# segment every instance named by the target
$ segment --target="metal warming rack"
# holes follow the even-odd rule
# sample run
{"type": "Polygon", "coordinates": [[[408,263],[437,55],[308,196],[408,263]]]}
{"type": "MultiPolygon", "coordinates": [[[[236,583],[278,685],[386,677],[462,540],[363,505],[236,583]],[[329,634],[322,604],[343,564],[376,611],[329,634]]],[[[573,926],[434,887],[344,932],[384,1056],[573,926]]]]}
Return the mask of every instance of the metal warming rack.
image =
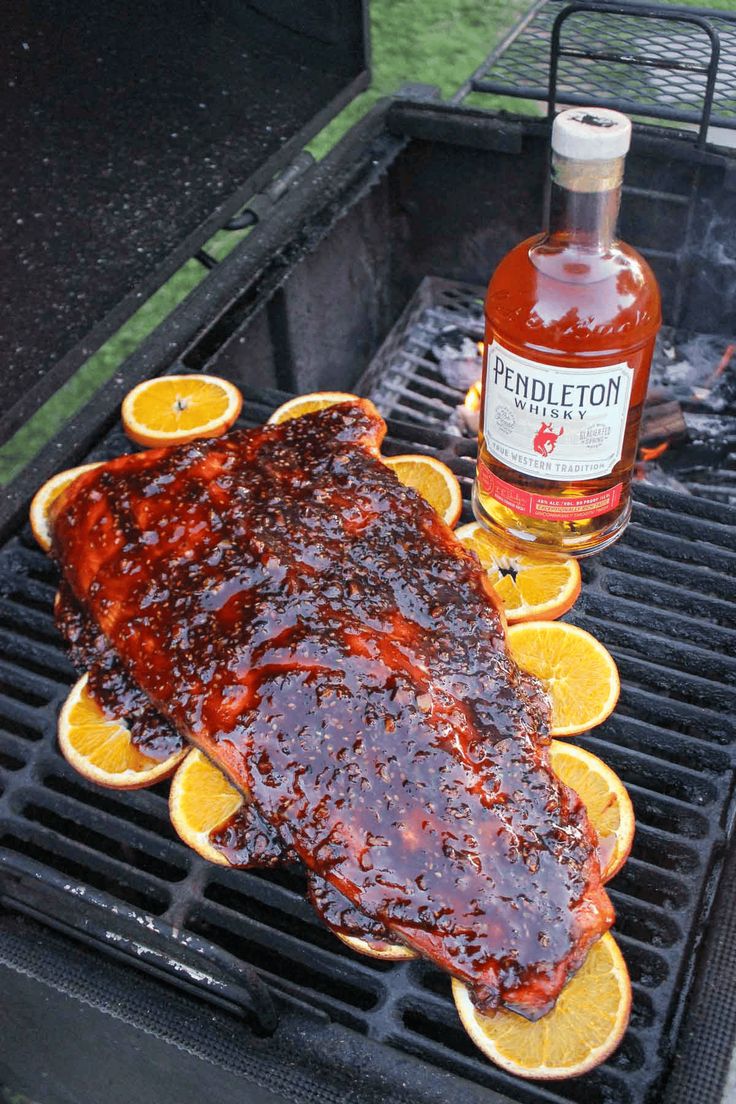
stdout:
{"type": "Polygon", "coordinates": [[[697,128],[701,145],[710,126],[736,129],[736,13],[720,10],[627,2],[538,0],[456,94],[457,103],[471,93],[490,93],[546,102],[551,115],[558,104],[607,106],[644,118],[689,124],[697,128]]]}

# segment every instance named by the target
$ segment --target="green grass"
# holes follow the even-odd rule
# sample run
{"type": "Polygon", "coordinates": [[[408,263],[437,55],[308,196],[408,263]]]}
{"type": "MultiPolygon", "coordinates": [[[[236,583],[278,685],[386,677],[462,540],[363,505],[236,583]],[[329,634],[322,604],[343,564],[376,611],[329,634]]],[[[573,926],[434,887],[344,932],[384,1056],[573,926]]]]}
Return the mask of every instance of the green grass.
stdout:
{"type": "MultiPolygon", "coordinates": [[[[409,81],[439,86],[443,100],[449,98],[483,60],[506,31],[532,5],[530,0],[439,0],[374,0],[371,4],[371,30],[373,45],[372,87],[339,115],[308,147],[319,158],[381,97],[396,91],[402,84],[409,81]]],[[[487,97],[484,106],[494,107],[502,102],[500,98],[487,97]]]]}
{"type": "MultiPolygon", "coordinates": [[[[529,4],[525,0],[371,0],[373,75],[371,88],[350,105],[310,143],[309,149],[319,158],[381,97],[396,91],[407,80],[439,85],[443,98],[448,97],[478,65],[508,27],[529,4]]],[[[72,376],[0,450],[0,485],[6,485],[19,473],[72,415],[91,399],[154,328],[207,274],[194,260],[183,267],[147,301],[105,345],[72,376]]],[[[221,231],[208,244],[208,249],[220,260],[250,231],[236,234],[221,231]]]]}

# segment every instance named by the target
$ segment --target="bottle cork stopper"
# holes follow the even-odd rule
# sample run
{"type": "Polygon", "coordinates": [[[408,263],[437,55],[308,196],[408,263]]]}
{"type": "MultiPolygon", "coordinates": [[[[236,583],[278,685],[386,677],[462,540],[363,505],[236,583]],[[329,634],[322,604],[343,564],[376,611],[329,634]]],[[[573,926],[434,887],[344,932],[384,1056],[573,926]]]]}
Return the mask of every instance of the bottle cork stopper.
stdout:
{"type": "Polygon", "coordinates": [[[583,107],[564,110],[555,117],[552,132],[552,148],[555,153],[570,160],[589,161],[606,161],[624,157],[628,151],[631,139],[631,120],[625,115],[612,109],[583,107]]]}

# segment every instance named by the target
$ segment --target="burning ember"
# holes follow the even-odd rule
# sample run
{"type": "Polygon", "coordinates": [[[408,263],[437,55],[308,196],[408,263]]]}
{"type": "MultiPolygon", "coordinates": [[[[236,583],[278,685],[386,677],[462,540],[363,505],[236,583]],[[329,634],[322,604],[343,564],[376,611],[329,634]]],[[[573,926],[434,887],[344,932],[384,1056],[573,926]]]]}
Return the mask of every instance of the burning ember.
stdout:
{"type": "Polygon", "coordinates": [[[633,477],[635,481],[646,481],[655,485],[666,486],[687,493],[687,488],[672,476],[666,473],[655,461],[666,452],[676,438],[674,436],[669,439],[652,446],[640,444],[637,462],[635,464],[633,477]]]}
{"type": "Polygon", "coordinates": [[[723,373],[728,366],[736,349],[736,344],[728,344],[715,370],[706,382],[712,385],[723,373]]]}

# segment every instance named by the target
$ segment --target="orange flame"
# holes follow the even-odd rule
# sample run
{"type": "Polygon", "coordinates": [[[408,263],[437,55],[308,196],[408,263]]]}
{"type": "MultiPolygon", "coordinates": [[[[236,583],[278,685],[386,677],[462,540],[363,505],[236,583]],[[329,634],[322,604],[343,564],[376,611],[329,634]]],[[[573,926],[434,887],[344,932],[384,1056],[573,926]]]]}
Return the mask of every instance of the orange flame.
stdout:
{"type": "Polygon", "coordinates": [[[477,347],[478,353],[481,357],[484,355],[485,345],[483,341],[477,341],[477,347]]]}
{"type": "Polygon", "coordinates": [[[736,350],[736,344],[728,344],[715,370],[708,381],[709,383],[715,381],[725,370],[729,364],[733,355],[736,350]]]}
{"type": "Polygon", "coordinates": [[[662,455],[669,447],[669,442],[665,441],[656,446],[650,447],[641,446],[640,451],[640,459],[643,461],[650,461],[655,459],[662,455]]]}
{"type": "Polygon", "coordinates": [[[470,388],[466,394],[464,401],[464,407],[470,412],[475,413],[479,411],[481,406],[481,395],[482,381],[478,379],[470,388]]]}
{"type": "Polygon", "coordinates": [[[731,343],[727,345],[722,356],[713,372],[706,379],[702,387],[692,387],[692,398],[696,401],[701,401],[710,394],[710,390],[729,365],[736,350],[736,344],[731,343]]]}

